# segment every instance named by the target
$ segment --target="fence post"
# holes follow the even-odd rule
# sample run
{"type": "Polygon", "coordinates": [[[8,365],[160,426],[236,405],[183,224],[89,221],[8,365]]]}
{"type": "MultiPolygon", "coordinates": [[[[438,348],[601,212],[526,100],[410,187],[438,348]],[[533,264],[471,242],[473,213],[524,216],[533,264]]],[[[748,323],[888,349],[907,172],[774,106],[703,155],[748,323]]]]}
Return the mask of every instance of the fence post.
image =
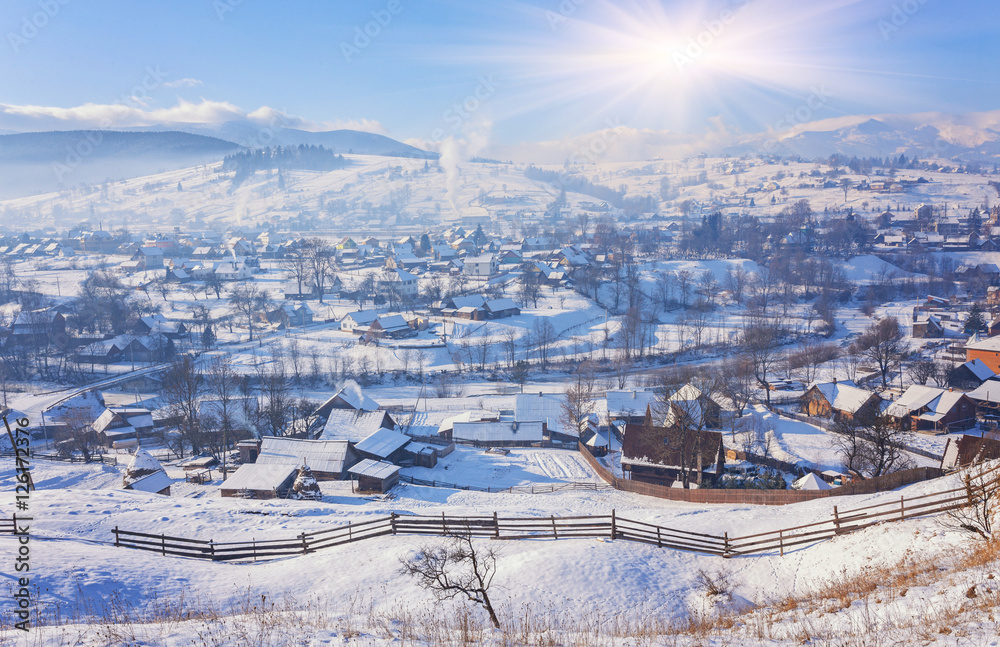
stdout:
{"type": "Polygon", "coordinates": [[[833,508],[833,512],[835,531],[835,535],[840,535],[840,523],[839,518],[838,507],[835,505],[833,508]]]}
{"type": "Polygon", "coordinates": [[[302,550],[303,554],[308,554],[308,545],[306,537],[306,533],[302,532],[299,536],[302,542],[302,550]]]}
{"type": "Polygon", "coordinates": [[[493,516],[495,532],[495,537],[498,538],[500,537],[500,529],[498,519],[498,515],[496,511],[494,511],[493,516]]]}
{"type": "Polygon", "coordinates": [[[783,556],[783,530],[779,528],[779,554],[782,558],[783,556]]]}
{"type": "Polygon", "coordinates": [[[391,534],[394,535],[396,534],[396,513],[391,511],[390,516],[390,526],[391,534]]]}
{"type": "Polygon", "coordinates": [[[216,561],[214,545],[214,540],[209,539],[209,545],[210,553],[212,561],[216,561]]]}
{"type": "Polygon", "coordinates": [[[616,529],[616,512],[613,508],[611,515],[611,538],[612,540],[616,539],[617,530],[616,529]]]}
{"type": "Polygon", "coordinates": [[[724,547],[723,558],[730,558],[730,544],[728,536],[728,532],[724,532],[724,547]]]}
{"type": "Polygon", "coordinates": [[[899,520],[905,520],[905,498],[902,494],[900,498],[901,508],[901,519],[899,520]]]}
{"type": "Polygon", "coordinates": [[[115,536],[115,545],[116,547],[120,547],[119,536],[119,530],[117,525],[113,528],[113,532],[115,536]]]}
{"type": "Polygon", "coordinates": [[[255,563],[257,559],[256,550],[255,538],[252,537],[252,548],[253,560],[255,563]]]}
{"type": "Polygon", "coordinates": [[[657,544],[658,548],[662,548],[661,533],[661,528],[658,526],[656,526],[657,538],[657,544]]]}
{"type": "Polygon", "coordinates": [[[164,557],[165,555],[165,535],[161,534],[161,552],[164,557]]]}
{"type": "Polygon", "coordinates": [[[347,526],[348,532],[348,543],[350,543],[353,541],[352,537],[352,533],[351,522],[348,522],[347,526]]]}
{"type": "Polygon", "coordinates": [[[447,525],[445,513],[446,512],[442,511],[442,536],[446,536],[447,534],[447,525]]]}
{"type": "Polygon", "coordinates": [[[558,536],[557,527],[554,515],[551,515],[550,519],[552,524],[553,530],[554,539],[558,539],[558,536]]]}

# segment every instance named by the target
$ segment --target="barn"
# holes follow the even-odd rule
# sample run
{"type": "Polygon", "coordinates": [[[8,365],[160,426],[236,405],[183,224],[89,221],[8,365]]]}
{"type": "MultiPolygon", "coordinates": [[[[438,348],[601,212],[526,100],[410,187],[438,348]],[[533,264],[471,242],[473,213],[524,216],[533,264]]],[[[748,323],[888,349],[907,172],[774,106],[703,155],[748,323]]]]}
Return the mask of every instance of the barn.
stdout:
{"type": "Polygon", "coordinates": [[[291,464],[269,464],[253,463],[241,465],[238,470],[223,483],[220,489],[221,496],[255,499],[285,498],[298,473],[298,466],[291,464]]]}
{"type": "Polygon", "coordinates": [[[352,477],[352,491],[363,492],[376,492],[383,493],[387,492],[398,484],[400,467],[384,461],[378,461],[370,459],[364,459],[348,470],[352,477]],[[358,482],[355,487],[355,476],[358,482]]]}
{"type": "Polygon", "coordinates": [[[283,465],[295,468],[305,463],[309,465],[316,479],[322,481],[341,480],[346,478],[346,468],[358,460],[358,455],[347,440],[308,440],[278,437],[263,437],[261,441],[260,451],[255,463],[259,465],[283,465]]]}
{"type": "Polygon", "coordinates": [[[357,443],[354,448],[361,457],[395,463],[407,457],[404,447],[411,442],[411,437],[390,429],[381,428],[357,443]]]}

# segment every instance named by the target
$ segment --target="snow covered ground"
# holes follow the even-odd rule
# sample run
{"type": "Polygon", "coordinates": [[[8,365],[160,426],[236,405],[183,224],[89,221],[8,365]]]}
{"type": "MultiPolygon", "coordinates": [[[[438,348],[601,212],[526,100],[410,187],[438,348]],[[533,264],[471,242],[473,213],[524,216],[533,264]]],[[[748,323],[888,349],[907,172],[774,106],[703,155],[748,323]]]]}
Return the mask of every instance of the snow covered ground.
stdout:
{"type": "MultiPolygon", "coordinates": [[[[114,600],[124,601],[136,613],[162,611],[166,600],[196,609],[225,608],[243,598],[298,602],[292,608],[316,610],[320,600],[326,626],[295,635],[296,622],[281,621],[295,637],[283,642],[280,630],[258,644],[399,644],[400,622],[390,622],[383,635],[368,620],[426,615],[455,607],[438,604],[399,570],[399,561],[420,545],[441,541],[414,537],[384,537],[301,556],[254,564],[217,563],[140,553],[111,545],[112,527],[219,541],[286,536],[397,513],[468,515],[490,513],[533,516],[607,514],[614,508],[619,516],[699,532],[744,535],[829,518],[833,503],[825,499],[785,507],[701,506],[630,495],[616,491],[538,495],[478,493],[403,485],[388,499],[357,496],[338,483],[321,503],[170,497],[123,491],[115,487],[116,468],[72,465],[39,461],[34,468],[39,490],[32,494],[32,578],[42,610],[66,617],[110,608],[114,600]]],[[[940,560],[969,543],[968,537],[930,518],[877,526],[861,532],[775,554],[724,559],[626,542],[587,539],[499,542],[500,558],[494,598],[507,622],[530,609],[540,616],[558,609],[558,617],[609,621],[616,616],[650,623],[682,620],[717,610],[699,582],[699,571],[727,573],[731,582],[734,604],[763,606],[796,595],[810,595],[832,580],[858,576],[917,555],[940,560]]],[[[865,614],[920,615],[936,605],[956,603],[974,583],[982,596],[996,589],[996,563],[974,571],[954,573],[953,583],[916,587],[902,598],[886,591],[873,597],[865,614]]],[[[750,624],[718,635],[711,644],[795,644],[797,630],[819,635],[844,629],[863,618],[861,606],[849,605],[802,618],[788,617],[768,629],[774,640],[754,640],[750,624]]],[[[132,632],[139,644],[173,645],[196,644],[224,620],[119,625],[117,631],[132,632]]],[[[77,632],[90,631],[90,637],[75,644],[117,644],[98,636],[101,624],[40,628],[27,637],[8,629],[0,635],[2,644],[68,644],[77,632]]],[[[934,492],[955,480],[914,484],[900,492],[837,499],[842,508],[934,492]]],[[[973,644],[996,645],[997,617],[980,615],[950,629],[965,634],[973,644]]],[[[11,459],[3,459],[0,491],[14,492],[11,459]]],[[[667,639],[637,643],[629,640],[575,644],[675,644],[667,639]]],[[[12,513],[9,499],[2,499],[1,516],[12,513]]]]}

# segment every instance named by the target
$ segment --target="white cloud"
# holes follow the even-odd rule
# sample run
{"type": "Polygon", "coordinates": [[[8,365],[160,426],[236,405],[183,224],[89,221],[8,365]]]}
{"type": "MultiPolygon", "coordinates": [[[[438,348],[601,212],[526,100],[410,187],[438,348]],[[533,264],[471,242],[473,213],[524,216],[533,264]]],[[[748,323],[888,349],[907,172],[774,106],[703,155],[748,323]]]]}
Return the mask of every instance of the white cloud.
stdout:
{"type": "Polygon", "coordinates": [[[0,130],[23,132],[57,130],[132,128],[163,125],[193,125],[216,126],[228,122],[245,122],[258,126],[267,125],[313,131],[341,129],[353,129],[384,134],[386,130],[379,122],[367,119],[349,120],[311,121],[268,106],[264,106],[248,112],[231,103],[202,99],[196,102],[179,99],[174,106],[154,108],[136,100],[111,104],[89,103],[68,108],[31,105],[0,104],[0,130]]]}
{"type": "Polygon", "coordinates": [[[174,81],[163,82],[163,87],[170,88],[193,87],[203,85],[201,80],[193,78],[184,78],[174,81]]]}

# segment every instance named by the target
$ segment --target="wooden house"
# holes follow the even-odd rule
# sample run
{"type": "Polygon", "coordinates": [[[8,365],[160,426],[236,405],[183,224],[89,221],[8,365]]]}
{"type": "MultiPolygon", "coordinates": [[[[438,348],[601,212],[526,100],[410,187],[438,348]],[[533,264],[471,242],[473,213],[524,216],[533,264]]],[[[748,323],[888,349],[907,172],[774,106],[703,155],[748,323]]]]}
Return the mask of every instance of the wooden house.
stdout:
{"type": "Polygon", "coordinates": [[[800,399],[801,411],[811,416],[844,420],[857,420],[862,421],[874,419],[879,413],[882,400],[878,394],[858,387],[851,381],[834,381],[826,383],[814,383],[800,399]]]}
{"type": "Polygon", "coordinates": [[[885,409],[885,413],[902,429],[943,433],[973,427],[976,422],[976,403],[964,393],[921,385],[912,385],[896,400],[885,409]]]}
{"type": "Polygon", "coordinates": [[[386,493],[398,484],[400,467],[388,462],[369,459],[364,459],[349,469],[349,473],[352,477],[352,491],[386,493]],[[355,478],[357,483],[355,487],[355,478]]]}
{"type": "Polygon", "coordinates": [[[354,449],[362,458],[368,458],[379,461],[386,461],[395,464],[408,457],[405,448],[412,440],[409,436],[390,429],[381,428],[355,444],[354,449]]]}
{"type": "Polygon", "coordinates": [[[713,482],[721,474],[725,459],[721,432],[699,431],[674,427],[664,427],[641,424],[626,424],[624,432],[621,460],[622,469],[630,479],[669,487],[682,478],[682,471],[688,471],[690,483],[713,482]]]}
{"type": "Polygon", "coordinates": [[[956,441],[953,437],[948,439],[943,456],[941,465],[942,469],[949,470],[964,468],[988,460],[1000,459],[1000,440],[993,438],[964,435],[956,441]]]}

